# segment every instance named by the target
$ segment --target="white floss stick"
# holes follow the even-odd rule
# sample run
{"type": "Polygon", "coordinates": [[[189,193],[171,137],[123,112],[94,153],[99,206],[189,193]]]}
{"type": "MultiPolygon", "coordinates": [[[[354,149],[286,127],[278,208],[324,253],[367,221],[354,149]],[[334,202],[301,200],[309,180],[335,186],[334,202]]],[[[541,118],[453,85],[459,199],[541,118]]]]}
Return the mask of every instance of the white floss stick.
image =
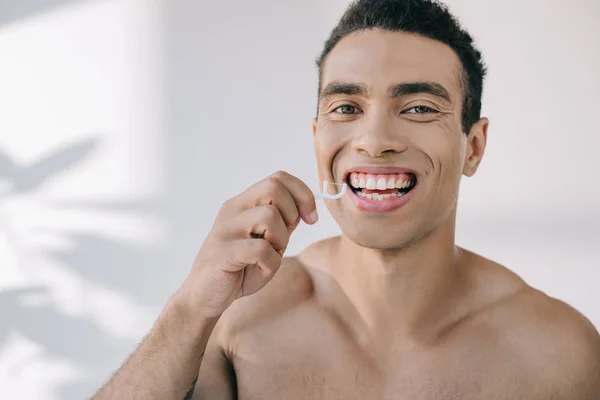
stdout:
{"type": "Polygon", "coordinates": [[[315,197],[317,200],[324,199],[328,199],[332,200],[339,199],[346,193],[347,188],[347,184],[345,183],[330,183],[324,180],[323,184],[323,188],[322,193],[315,193],[315,197]],[[339,193],[335,194],[330,194],[328,191],[328,185],[334,185],[338,187],[339,189],[341,186],[341,190],[339,193]]]}

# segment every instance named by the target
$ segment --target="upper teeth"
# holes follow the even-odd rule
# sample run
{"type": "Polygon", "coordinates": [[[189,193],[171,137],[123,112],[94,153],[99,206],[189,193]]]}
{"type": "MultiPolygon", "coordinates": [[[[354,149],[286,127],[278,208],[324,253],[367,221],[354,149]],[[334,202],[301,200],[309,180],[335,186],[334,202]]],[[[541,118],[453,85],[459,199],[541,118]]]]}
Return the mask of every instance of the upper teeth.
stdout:
{"type": "Polygon", "coordinates": [[[351,172],[349,181],[354,188],[365,188],[371,190],[383,190],[396,188],[397,189],[407,188],[412,182],[412,176],[408,174],[368,174],[356,172],[351,172]]]}

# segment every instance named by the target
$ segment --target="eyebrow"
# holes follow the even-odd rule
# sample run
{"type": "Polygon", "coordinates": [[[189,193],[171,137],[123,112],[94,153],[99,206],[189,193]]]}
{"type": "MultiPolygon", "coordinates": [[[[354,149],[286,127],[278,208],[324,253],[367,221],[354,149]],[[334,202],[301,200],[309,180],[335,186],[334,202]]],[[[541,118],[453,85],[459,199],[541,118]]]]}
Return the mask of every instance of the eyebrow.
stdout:
{"type": "Polygon", "coordinates": [[[362,84],[349,83],[336,81],[333,81],[324,88],[319,95],[319,99],[321,100],[328,97],[341,94],[348,95],[369,96],[369,91],[366,85],[362,84]]]}
{"type": "Polygon", "coordinates": [[[424,93],[440,98],[448,102],[452,102],[452,100],[449,91],[442,85],[436,82],[411,82],[407,83],[403,83],[397,84],[391,87],[388,92],[390,97],[394,98],[406,95],[424,93]]]}
{"type": "MultiPolygon", "coordinates": [[[[449,102],[453,102],[452,101],[449,91],[442,85],[436,82],[409,82],[392,85],[388,90],[388,94],[390,98],[395,98],[407,95],[423,93],[429,94],[449,102]]],[[[324,88],[319,95],[319,100],[335,95],[341,94],[362,96],[366,97],[370,95],[370,91],[366,85],[362,84],[333,81],[324,88]]]]}

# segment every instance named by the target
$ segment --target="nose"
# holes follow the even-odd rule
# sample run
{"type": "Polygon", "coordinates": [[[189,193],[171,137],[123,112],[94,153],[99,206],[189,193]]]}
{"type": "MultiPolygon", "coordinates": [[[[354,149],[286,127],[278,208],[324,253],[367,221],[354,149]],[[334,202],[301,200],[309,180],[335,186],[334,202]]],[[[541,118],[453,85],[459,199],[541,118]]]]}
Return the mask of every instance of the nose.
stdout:
{"type": "Polygon", "coordinates": [[[396,132],[385,120],[373,120],[365,124],[361,133],[353,140],[353,147],[355,151],[366,153],[372,157],[380,157],[385,154],[394,153],[401,153],[407,150],[408,146],[406,139],[400,132],[396,132]]]}

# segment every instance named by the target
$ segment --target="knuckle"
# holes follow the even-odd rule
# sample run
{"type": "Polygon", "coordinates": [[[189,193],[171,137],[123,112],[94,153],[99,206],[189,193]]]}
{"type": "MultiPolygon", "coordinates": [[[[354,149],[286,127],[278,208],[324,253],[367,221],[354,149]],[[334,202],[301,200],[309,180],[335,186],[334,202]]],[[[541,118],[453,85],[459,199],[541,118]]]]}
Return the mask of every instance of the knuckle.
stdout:
{"type": "Polygon", "coordinates": [[[231,200],[229,199],[227,200],[225,200],[220,206],[218,212],[221,213],[225,212],[229,207],[231,200]]]}
{"type": "Polygon", "coordinates": [[[278,180],[274,178],[269,178],[267,180],[265,189],[262,196],[262,204],[274,204],[278,203],[281,199],[282,192],[283,188],[283,184],[278,180]]]}
{"type": "Polygon", "coordinates": [[[231,209],[235,198],[232,197],[224,201],[219,208],[218,212],[221,214],[225,213],[230,209],[231,209]]]}
{"type": "Polygon", "coordinates": [[[299,220],[300,215],[299,211],[297,207],[294,207],[291,211],[290,217],[291,219],[291,224],[293,224],[299,220]]]}
{"type": "Polygon", "coordinates": [[[280,213],[277,207],[271,204],[263,206],[264,219],[267,221],[271,223],[276,222],[280,217],[280,213]]]}
{"type": "Polygon", "coordinates": [[[275,196],[279,190],[280,189],[281,181],[275,177],[271,176],[265,180],[265,193],[271,196],[275,196]]]}
{"type": "Polygon", "coordinates": [[[279,170],[277,171],[270,176],[277,179],[283,179],[290,175],[286,172],[281,170],[279,170]]]}

